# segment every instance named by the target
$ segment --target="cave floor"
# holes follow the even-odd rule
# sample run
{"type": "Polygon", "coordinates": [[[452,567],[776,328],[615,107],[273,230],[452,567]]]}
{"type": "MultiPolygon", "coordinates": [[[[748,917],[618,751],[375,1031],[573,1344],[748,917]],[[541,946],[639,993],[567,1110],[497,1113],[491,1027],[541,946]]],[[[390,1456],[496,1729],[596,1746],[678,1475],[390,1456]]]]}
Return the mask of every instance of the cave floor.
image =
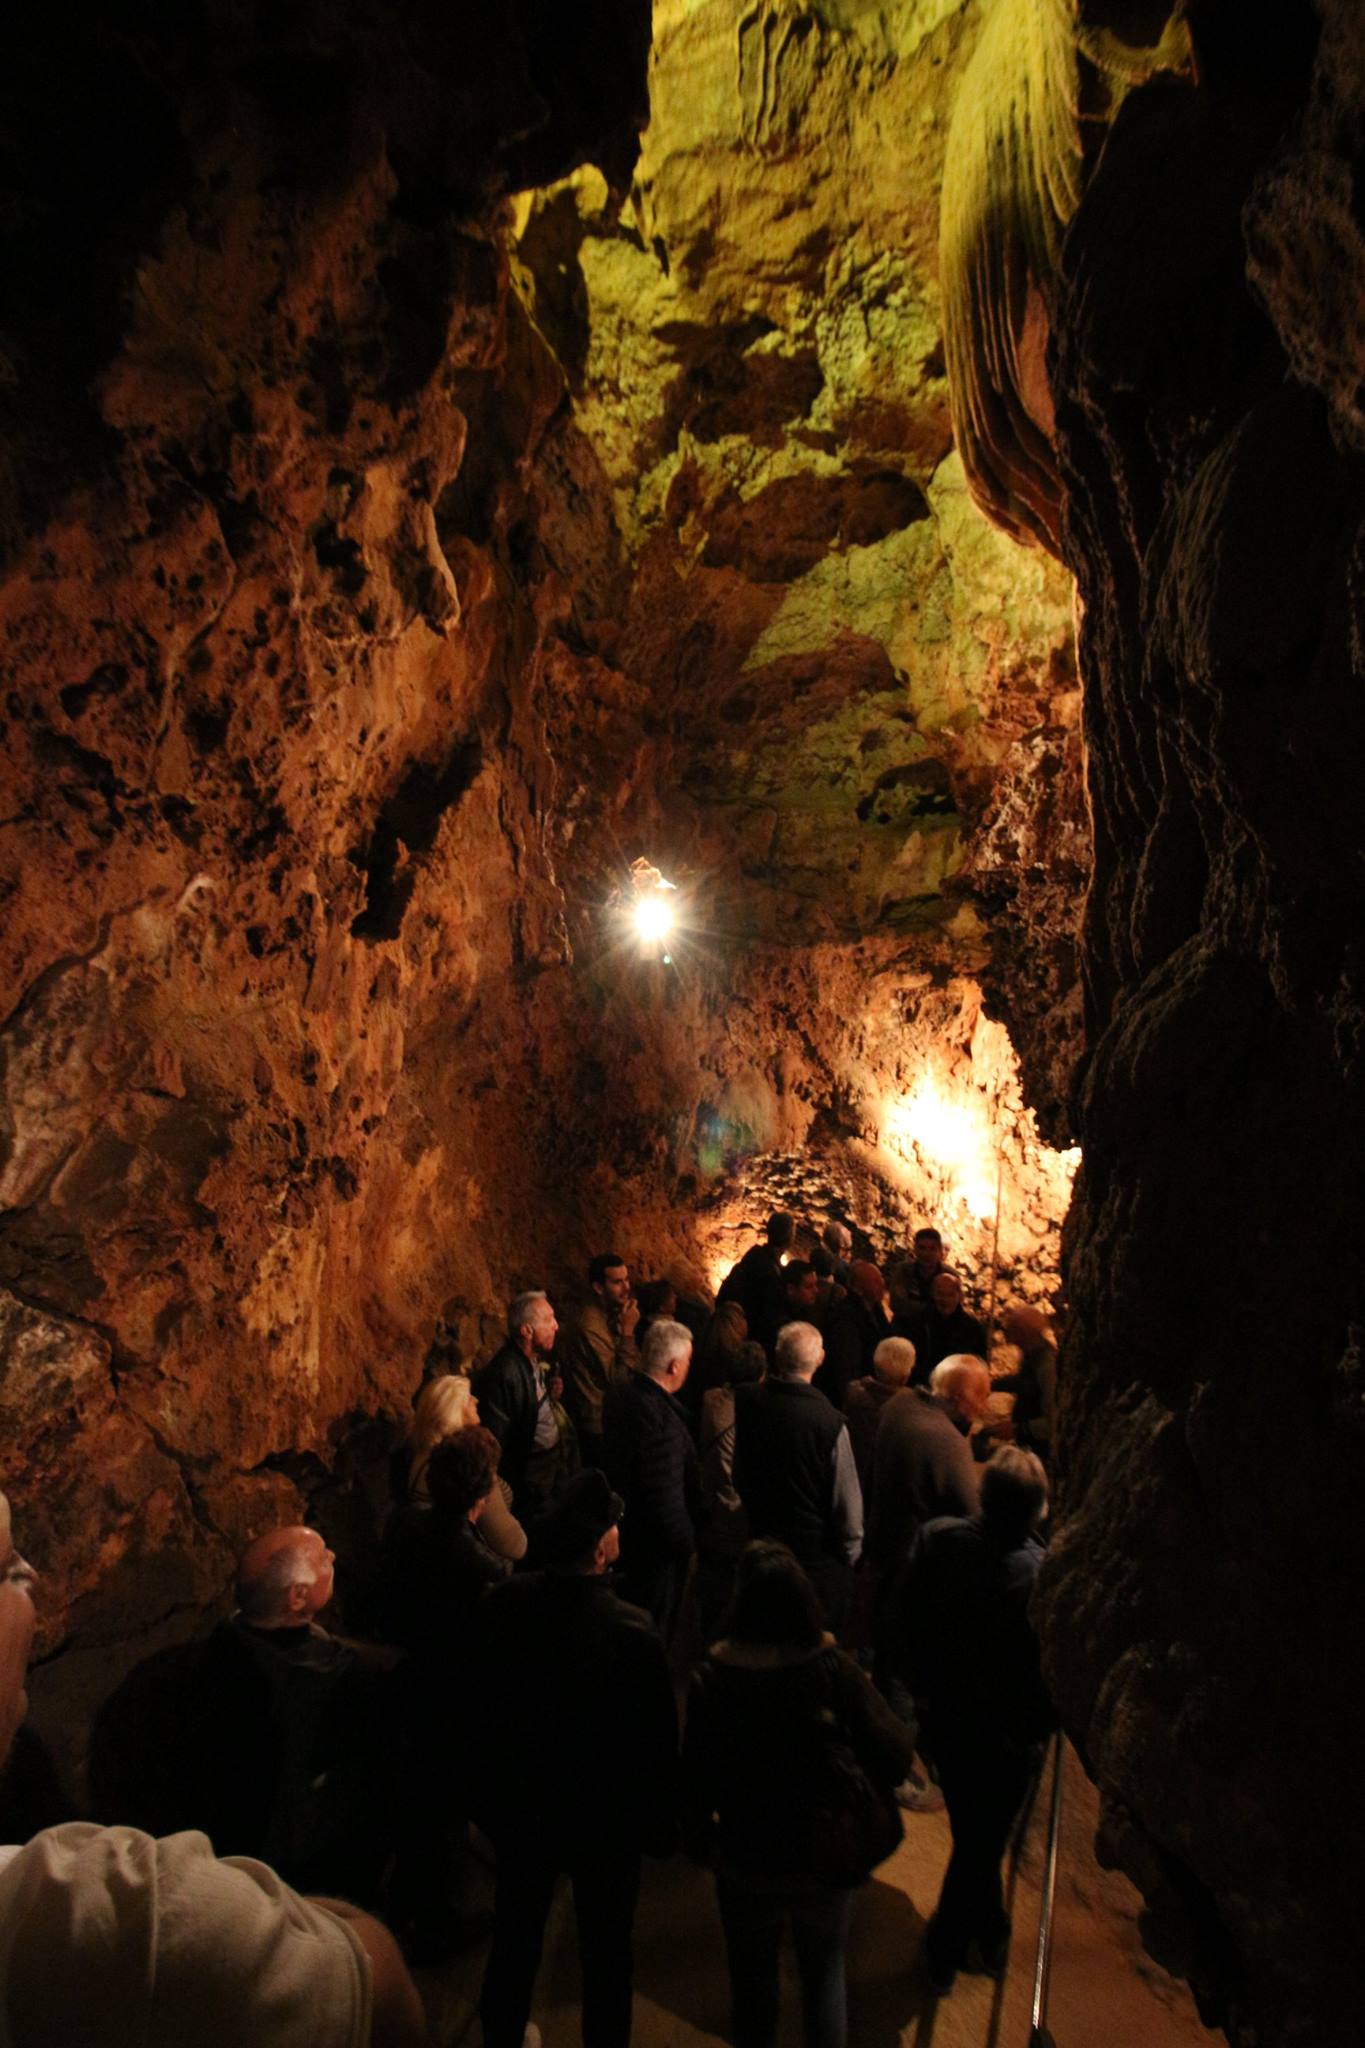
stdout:
{"type": "MultiPolygon", "coordinates": [[[[961,1974],[950,1996],[936,2001],[917,1965],[924,1925],[933,1907],[950,1848],[946,1815],[906,1814],[904,1845],[864,1890],[855,1908],[849,1955],[849,2038],[854,2048],[1023,2048],[1029,2037],[1033,1966],[1046,1822],[1040,1797],[1023,1845],[1013,1902],[1014,1946],[996,2011],[997,1987],[985,1977],[961,1974]]],[[[1099,1869],[1093,1854],[1097,1794],[1068,1750],[1048,2025],[1057,2048],[1206,2048],[1216,2037],[1199,2022],[1189,1991],[1146,1956],[1137,1933],[1138,1896],[1122,1876],[1099,1869]]],[[[707,2048],[727,2040],[728,1994],[721,1934],[708,1874],[681,1860],[646,1863],[637,1928],[633,2048],[707,2048]]],[[[571,1902],[561,1887],[549,1930],[534,2012],[546,2048],[578,2048],[578,1979],[571,1902]]],[[[418,1976],[440,2048],[478,2048],[481,2037],[475,2009],[485,1950],[418,1976]]],[[[797,2048],[801,2031],[794,1969],[785,1955],[780,2048],[797,2048]]]]}

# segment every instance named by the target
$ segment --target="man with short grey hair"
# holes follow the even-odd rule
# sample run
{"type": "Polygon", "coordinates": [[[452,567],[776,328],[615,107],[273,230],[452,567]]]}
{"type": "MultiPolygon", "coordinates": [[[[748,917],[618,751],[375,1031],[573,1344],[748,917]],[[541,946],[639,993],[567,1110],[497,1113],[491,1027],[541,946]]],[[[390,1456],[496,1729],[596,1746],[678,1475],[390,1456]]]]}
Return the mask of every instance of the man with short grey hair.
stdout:
{"type": "Polygon", "coordinates": [[[824,1357],[823,1338],[812,1324],[793,1321],[780,1330],[772,1373],[758,1383],[737,1387],[734,1483],[747,1512],[752,1536],[780,1539],[790,1547],[815,1585],[831,1628],[838,1630],[846,1614],[852,1590],[852,1572],[861,1552],[863,1528],[862,1496],[845,1420],[811,1382],[824,1357]]]}
{"type": "Polygon", "coordinates": [[[621,1529],[621,1559],[625,1595],[652,1615],[667,1643],[675,1623],[696,1541],[695,1518],[699,1500],[697,1462],[690,1432],[675,1397],[691,1369],[692,1338],[685,1326],[666,1318],[651,1323],[643,1348],[640,1367],[627,1381],[609,1390],[604,1407],[604,1444],[607,1474],[626,1503],[621,1529]]]}
{"type": "Polygon", "coordinates": [[[871,1373],[853,1381],[845,1392],[844,1409],[860,1480],[866,1494],[870,1489],[876,1433],[886,1404],[909,1382],[915,1366],[916,1352],[913,1343],[904,1336],[888,1336],[879,1343],[873,1355],[871,1373]]]}
{"type": "Polygon", "coordinates": [[[552,1306],[544,1290],[527,1290],[515,1296],[508,1309],[508,1339],[478,1375],[475,1383],[481,1422],[497,1438],[501,1451],[501,1474],[511,1489],[515,1508],[523,1521],[541,1512],[551,1502],[572,1462],[572,1444],[565,1439],[565,1424],[556,1404],[563,1387],[551,1359],[559,1326],[552,1306]]]}

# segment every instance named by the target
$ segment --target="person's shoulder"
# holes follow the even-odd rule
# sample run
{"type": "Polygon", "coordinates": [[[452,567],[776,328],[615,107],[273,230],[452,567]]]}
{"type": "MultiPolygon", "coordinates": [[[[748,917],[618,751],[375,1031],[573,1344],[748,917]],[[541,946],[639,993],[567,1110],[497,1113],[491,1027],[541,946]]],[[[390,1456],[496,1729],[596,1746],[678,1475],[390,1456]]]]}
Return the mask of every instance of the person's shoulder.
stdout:
{"type": "Polygon", "coordinates": [[[635,1644],[644,1643],[648,1645],[644,1653],[648,1655],[663,1651],[662,1639],[651,1615],[644,1609],[625,1599],[610,1586],[603,1584],[599,1611],[605,1624],[623,1639],[635,1644]]]}

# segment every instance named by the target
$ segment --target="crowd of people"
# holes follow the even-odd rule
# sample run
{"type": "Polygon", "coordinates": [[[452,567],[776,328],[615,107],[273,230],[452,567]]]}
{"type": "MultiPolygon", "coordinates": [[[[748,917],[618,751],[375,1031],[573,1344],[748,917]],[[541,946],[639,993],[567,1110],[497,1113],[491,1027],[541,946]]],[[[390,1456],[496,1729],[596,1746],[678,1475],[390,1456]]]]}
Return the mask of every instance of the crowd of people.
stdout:
{"type": "MultiPolygon", "coordinates": [[[[627,2048],[633,1993],[632,1935],[644,1857],[683,1849],[711,1866],[729,1970],[735,2048],[772,2048],[777,2029],[779,1940],[791,1931],[810,2048],[841,2048],[847,2036],[844,1952],[855,1891],[897,1845],[904,1810],[946,1804],[954,1848],[924,1954],[938,1996],[968,1967],[999,1973],[1009,1948],[999,1866],[1051,1719],[1027,1612],[1046,1516],[1056,1357],[1045,1316],[1018,1303],[1000,1321],[1018,1367],[992,1380],[985,1332],[930,1227],[883,1272],[834,1221],[803,1252],[794,1218],[775,1214],[706,1309],[661,1281],[635,1290],[626,1261],[608,1251],[590,1262],[585,1302],[562,1325],[545,1290],[512,1299],[503,1343],[478,1373],[443,1372],[423,1383],[394,1466],[375,1642],[343,1638],[324,1627],[336,1560],[320,1533],[299,1525],[266,1531],[239,1558],[235,1612],[203,1641],[167,1650],[132,1672],[99,1712],[89,1757],[91,1819],[65,1818],[0,1854],[0,2018],[20,2045],[86,2040],[102,2000],[128,2004],[103,2040],[409,2045],[426,2037],[409,1966],[490,1934],[480,2005],[485,2048],[526,2048],[548,1912],[560,1876],[571,1882],[578,1931],[584,2048],[627,2048]],[[481,1853],[496,1869],[491,1930],[461,1908],[461,1885],[481,1853]],[[1006,1420],[990,1400],[1001,1389],[1015,1396],[1006,1420]]],[[[23,1716],[33,1577],[14,1549],[0,1495],[0,1749],[7,1751],[23,1716]]]]}

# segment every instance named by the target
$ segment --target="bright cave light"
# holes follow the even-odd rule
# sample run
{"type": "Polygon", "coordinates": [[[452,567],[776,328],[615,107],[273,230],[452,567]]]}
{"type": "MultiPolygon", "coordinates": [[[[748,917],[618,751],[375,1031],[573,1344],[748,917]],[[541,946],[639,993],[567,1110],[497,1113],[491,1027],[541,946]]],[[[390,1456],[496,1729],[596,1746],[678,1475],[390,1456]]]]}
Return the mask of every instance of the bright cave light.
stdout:
{"type": "Polygon", "coordinates": [[[947,1197],[961,1204],[979,1222],[990,1220],[996,1209],[996,1159],[989,1119],[984,1104],[974,1095],[954,1099],[926,1075],[909,1096],[887,1103],[882,1124],[882,1140],[909,1162],[920,1159],[941,1177],[947,1197]]]}
{"type": "MultiPolygon", "coordinates": [[[[664,948],[677,923],[677,890],[650,861],[642,857],[632,863],[630,873],[633,897],[625,907],[627,918],[643,950],[647,953],[664,948]]],[[[670,955],[662,950],[661,956],[667,964],[670,955]]]]}
{"type": "Polygon", "coordinates": [[[655,892],[640,898],[633,907],[632,918],[637,935],[644,943],[657,943],[667,938],[674,928],[675,916],[673,907],[663,894],[655,892]]]}

